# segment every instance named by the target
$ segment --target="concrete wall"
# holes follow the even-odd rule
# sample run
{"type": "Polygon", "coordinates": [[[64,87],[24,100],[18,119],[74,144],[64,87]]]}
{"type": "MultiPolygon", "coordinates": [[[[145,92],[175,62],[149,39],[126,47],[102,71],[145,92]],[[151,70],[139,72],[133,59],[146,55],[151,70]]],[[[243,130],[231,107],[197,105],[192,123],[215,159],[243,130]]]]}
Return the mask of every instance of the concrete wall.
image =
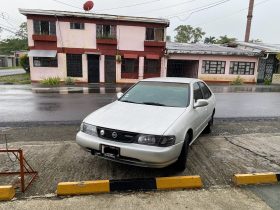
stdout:
{"type": "Polygon", "coordinates": [[[117,26],[117,32],[119,49],[122,50],[142,51],[144,51],[144,47],[145,33],[146,30],[145,27],[129,26],[125,26],[119,25],[121,26],[117,26]]]}
{"type": "Polygon", "coordinates": [[[56,25],[57,41],[57,45],[58,47],[77,48],[81,48],[96,49],[96,24],[89,23],[85,23],[85,28],[84,30],[74,29],[70,29],[70,22],[57,22],[56,25]]]}
{"type": "Polygon", "coordinates": [[[66,54],[59,53],[57,54],[58,62],[58,67],[34,67],[33,64],[33,57],[29,57],[30,65],[31,80],[34,81],[39,81],[49,77],[59,77],[62,79],[66,78],[66,54]]]}
{"type": "Polygon", "coordinates": [[[239,75],[243,78],[244,82],[253,83],[257,81],[258,58],[256,57],[235,56],[227,56],[207,55],[188,55],[170,54],[168,58],[168,59],[189,60],[197,60],[199,61],[198,72],[198,78],[206,81],[215,82],[226,82],[233,81],[238,75],[229,74],[230,69],[230,61],[251,62],[255,62],[255,68],[254,75],[239,75]],[[203,74],[201,73],[202,67],[202,62],[203,60],[224,61],[226,62],[225,73],[226,74],[203,74]]]}
{"type": "Polygon", "coordinates": [[[33,21],[34,20],[28,19],[27,20],[27,24],[28,40],[28,45],[29,47],[33,47],[34,46],[34,42],[32,36],[34,34],[33,21]]]}
{"type": "MultiPolygon", "coordinates": [[[[33,64],[33,57],[29,57],[30,64],[31,80],[34,81],[38,81],[51,77],[60,77],[63,82],[67,76],[66,54],[62,53],[58,53],[57,55],[58,63],[58,67],[34,67],[33,64]]],[[[88,80],[88,74],[87,55],[83,53],[82,58],[83,77],[71,77],[77,82],[87,82],[88,80]]]]}

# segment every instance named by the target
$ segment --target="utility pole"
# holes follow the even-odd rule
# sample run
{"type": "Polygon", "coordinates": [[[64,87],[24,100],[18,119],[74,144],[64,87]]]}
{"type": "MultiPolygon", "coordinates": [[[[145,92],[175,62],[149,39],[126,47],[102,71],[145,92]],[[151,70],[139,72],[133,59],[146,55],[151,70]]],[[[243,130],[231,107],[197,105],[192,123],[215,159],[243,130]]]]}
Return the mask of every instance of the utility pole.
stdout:
{"type": "Polygon", "coordinates": [[[250,37],[251,25],[253,15],[254,1],[255,0],[250,0],[249,5],[248,13],[247,18],[246,32],[245,35],[245,42],[249,42],[250,37]]]}

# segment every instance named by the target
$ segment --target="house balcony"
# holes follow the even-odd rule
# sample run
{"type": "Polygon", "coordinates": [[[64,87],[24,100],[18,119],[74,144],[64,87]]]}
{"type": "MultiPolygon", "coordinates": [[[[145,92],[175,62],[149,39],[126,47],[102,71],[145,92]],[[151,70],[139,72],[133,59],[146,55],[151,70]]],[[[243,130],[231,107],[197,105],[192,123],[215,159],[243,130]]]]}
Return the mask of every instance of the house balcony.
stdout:
{"type": "Polygon", "coordinates": [[[96,42],[97,44],[101,44],[112,45],[117,45],[117,38],[114,36],[110,37],[100,36],[98,37],[97,35],[96,42]]]}
{"type": "Polygon", "coordinates": [[[56,42],[57,40],[57,36],[55,35],[43,35],[36,34],[32,35],[32,37],[34,41],[41,41],[56,42]]]}
{"type": "Polygon", "coordinates": [[[166,42],[162,41],[149,41],[145,40],[144,42],[144,46],[147,47],[165,47],[166,46],[166,42]]]}

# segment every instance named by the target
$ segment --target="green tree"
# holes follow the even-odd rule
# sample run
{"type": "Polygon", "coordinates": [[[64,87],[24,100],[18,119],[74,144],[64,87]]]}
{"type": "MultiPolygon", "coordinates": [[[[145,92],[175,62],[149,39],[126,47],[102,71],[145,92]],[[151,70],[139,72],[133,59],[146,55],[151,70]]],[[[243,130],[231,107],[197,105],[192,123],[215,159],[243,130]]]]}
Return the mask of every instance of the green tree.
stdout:
{"type": "Polygon", "coordinates": [[[10,54],[13,52],[11,51],[23,50],[27,50],[28,48],[27,30],[26,23],[22,23],[19,28],[19,29],[15,34],[15,35],[8,38],[4,39],[0,41],[0,50],[1,54],[10,54]]]}
{"type": "Polygon", "coordinates": [[[23,55],[20,57],[20,67],[21,65],[23,69],[27,71],[25,72],[29,72],[30,71],[29,58],[27,54],[23,55]]]}
{"type": "Polygon", "coordinates": [[[233,43],[238,39],[234,38],[227,37],[227,35],[223,35],[225,36],[219,36],[221,37],[217,40],[217,44],[224,44],[233,43]]]}
{"type": "Polygon", "coordinates": [[[215,37],[209,36],[210,37],[206,37],[204,40],[204,43],[207,44],[215,44],[217,41],[215,37]]]}
{"type": "Polygon", "coordinates": [[[205,34],[205,32],[203,32],[201,28],[197,27],[198,28],[193,28],[192,26],[188,25],[179,25],[175,30],[177,33],[175,37],[175,41],[177,42],[184,43],[196,43],[200,41],[205,34]]]}

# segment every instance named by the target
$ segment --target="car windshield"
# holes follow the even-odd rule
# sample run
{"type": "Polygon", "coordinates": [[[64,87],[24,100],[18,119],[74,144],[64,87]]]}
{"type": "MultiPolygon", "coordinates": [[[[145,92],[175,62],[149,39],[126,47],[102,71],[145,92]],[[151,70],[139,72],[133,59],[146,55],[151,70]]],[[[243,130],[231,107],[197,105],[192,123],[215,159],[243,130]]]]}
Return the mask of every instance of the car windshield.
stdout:
{"type": "Polygon", "coordinates": [[[178,107],[186,107],[189,105],[190,91],[189,84],[181,83],[158,82],[152,82],[144,81],[140,82],[133,87],[124,95],[118,100],[120,101],[130,103],[144,104],[149,105],[159,106],[178,107]]]}

